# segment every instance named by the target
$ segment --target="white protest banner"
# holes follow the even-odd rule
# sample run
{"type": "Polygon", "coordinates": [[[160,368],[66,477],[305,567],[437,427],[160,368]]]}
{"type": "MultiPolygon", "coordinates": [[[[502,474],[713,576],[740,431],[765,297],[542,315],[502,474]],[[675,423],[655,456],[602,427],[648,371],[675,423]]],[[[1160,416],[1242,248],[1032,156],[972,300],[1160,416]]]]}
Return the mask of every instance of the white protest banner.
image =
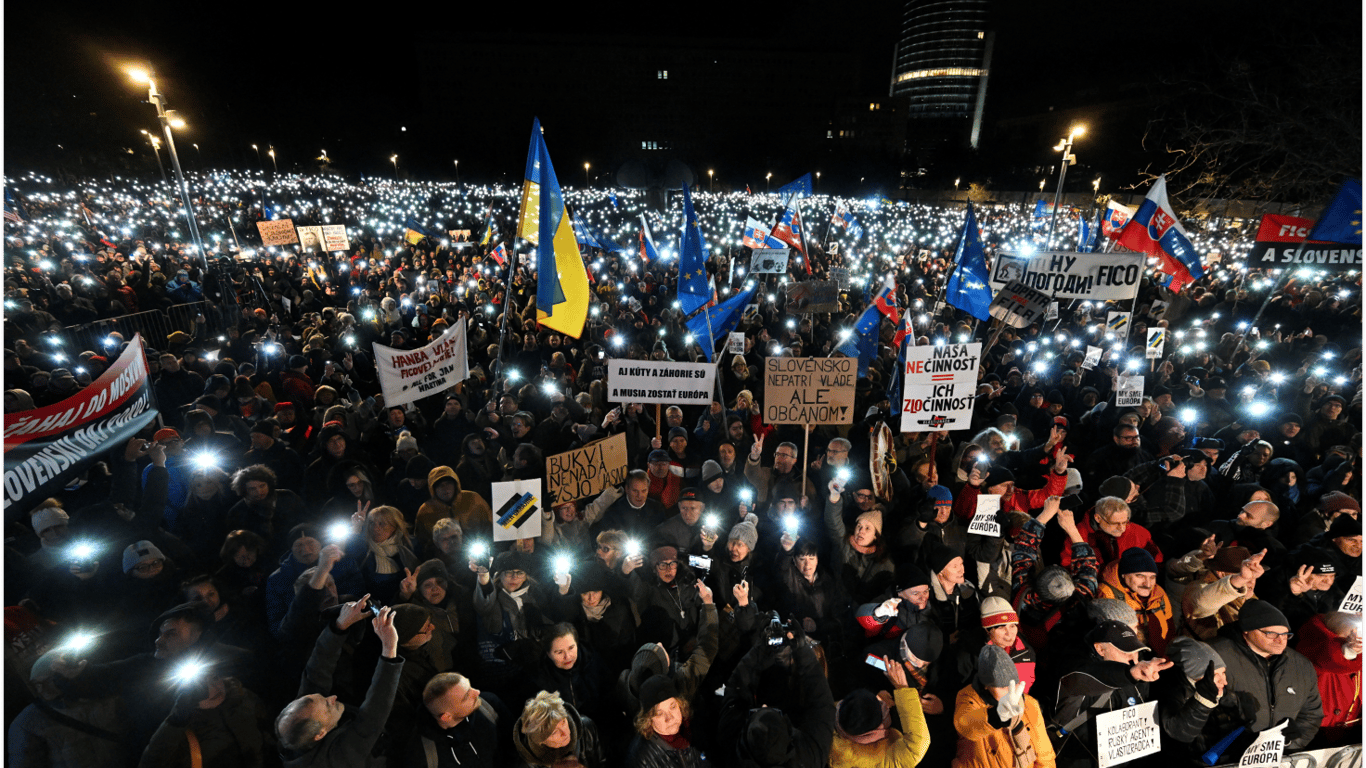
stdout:
{"type": "Polygon", "coordinates": [[[1001,528],[996,516],[1001,507],[1001,495],[982,494],[977,497],[976,511],[969,525],[968,533],[997,537],[1001,537],[1001,528]]]}
{"type": "Polygon", "coordinates": [[[1087,345],[1085,357],[1081,367],[1088,369],[1094,369],[1099,362],[1103,353],[1103,348],[1087,345]]]}
{"type": "Polygon", "coordinates": [[[1148,359],[1161,359],[1164,346],[1166,329],[1160,328],[1150,328],[1147,332],[1147,341],[1145,351],[1145,357],[1148,359]]]}
{"type": "Polygon", "coordinates": [[[728,337],[727,353],[744,355],[745,339],[745,334],[742,332],[731,332],[728,337]]]}
{"type": "Polygon", "coordinates": [[[345,226],[340,224],[333,225],[324,225],[320,228],[325,250],[329,252],[340,251],[348,251],[350,248],[345,226]]]}
{"type": "Polygon", "coordinates": [[[1060,310],[1058,301],[1050,301],[1045,314],[1045,320],[1054,320],[1058,319],[1060,310]]]}
{"type": "Polygon", "coordinates": [[[970,426],[981,356],[982,343],[907,347],[903,378],[902,433],[964,429],[970,426]]]}
{"type": "Polygon", "coordinates": [[[550,506],[599,494],[608,487],[624,482],[628,469],[625,433],[620,433],[611,437],[596,441],[577,449],[546,457],[546,503],[550,506]]]}
{"type": "Polygon", "coordinates": [[[1144,376],[1125,375],[1121,374],[1118,378],[1116,390],[1116,407],[1133,406],[1138,406],[1142,404],[1144,385],[1144,376]]]}
{"type": "Polygon", "coordinates": [[[777,249],[755,249],[752,254],[750,268],[750,274],[783,274],[787,272],[790,249],[784,248],[777,249]]]}
{"type": "Polygon", "coordinates": [[[1238,768],[1251,768],[1265,766],[1278,766],[1281,762],[1283,755],[1286,741],[1283,730],[1289,722],[1288,718],[1279,724],[1259,733],[1254,741],[1243,753],[1238,764],[1238,768]]]}
{"type": "Polygon", "coordinates": [[[857,374],[857,360],[853,358],[813,358],[765,357],[764,362],[764,422],[771,424],[852,424],[857,374]]]}
{"type": "Polygon", "coordinates": [[[1131,312],[1109,311],[1107,315],[1106,327],[1108,331],[1115,332],[1123,332],[1127,334],[1128,330],[1128,324],[1131,312]]]}
{"type": "Polygon", "coordinates": [[[1041,318],[1048,302],[1048,295],[1015,281],[1000,290],[990,304],[989,313],[991,317],[997,319],[1014,328],[1024,328],[1041,318]]]}
{"type": "Polygon", "coordinates": [[[1098,762],[1100,768],[1122,764],[1161,751],[1160,728],[1156,722],[1155,713],[1158,702],[1154,701],[1096,715],[1095,720],[1096,725],[1098,762]]]}
{"type": "Polygon", "coordinates": [[[1113,300],[1131,300],[1136,296],[1143,271],[1145,255],[1138,253],[1103,253],[1039,252],[1028,256],[1006,253],[999,255],[992,267],[990,281],[993,288],[999,290],[1014,280],[1054,298],[1098,301],[1113,300]]]}
{"type": "Polygon", "coordinates": [[[640,361],[624,359],[609,359],[607,363],[608,379],[608,401],[620,403],[653,403],[687,405],[710,404],[713,398],[716,366],[709,363],[682,363],[658,361],[640,361]]]}
{"type": "Polygon", "coordinates": [[[1363,609],[1363,579],[1361,575],[1357,575],[1351,587],[1338,608],[1338,611],[1352,613],[1361,613],[1363,609]]]}
{"type": "Polygon", "coordinates": [[[539,479],[504,482],[494,482],[491,487],[490,499],[493,510],[492,541],[497,542],[539,537],[542,527],[541,483],[539,479]]]}
{"type": "Polygon", "coordinates": [[[373,343],[375,366],[387,406],[402,405],[441,392],[462,381],[469,378],[465,321],[462,317],[448,331],[425,346],[414,350],[397,349],[373,343]]]}
{"type": "Polygon", "coordinates": [[[846,267],[831,267],[828,271],[830,280],[834,281],[840,289],[843,289],[852,286],[852,281],[850,269],[846,267]]]}

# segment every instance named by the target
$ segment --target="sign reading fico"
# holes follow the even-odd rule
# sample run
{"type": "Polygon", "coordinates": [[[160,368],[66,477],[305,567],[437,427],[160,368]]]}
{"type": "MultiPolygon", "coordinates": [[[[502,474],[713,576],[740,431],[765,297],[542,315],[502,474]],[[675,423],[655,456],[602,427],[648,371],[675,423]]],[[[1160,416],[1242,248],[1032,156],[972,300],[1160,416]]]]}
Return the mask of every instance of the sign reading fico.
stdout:
{"type": "Polygon", "coordinates": [[[965,429],[970,426],[981,356],[981,343],[907,347],[903,379],[902,433],[965,429]]]}

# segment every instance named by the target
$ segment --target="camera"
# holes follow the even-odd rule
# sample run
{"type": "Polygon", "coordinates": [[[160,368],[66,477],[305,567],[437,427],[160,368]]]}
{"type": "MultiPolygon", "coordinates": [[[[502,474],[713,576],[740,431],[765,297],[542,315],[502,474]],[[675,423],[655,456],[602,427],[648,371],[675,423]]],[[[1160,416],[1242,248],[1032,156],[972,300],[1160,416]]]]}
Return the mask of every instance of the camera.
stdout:
{"type": "Polygon", "coordinates": [[[770,611],[770,621],[764,630],[765,644],[769,647],[774,647],[781,646],[788,642],[787,635],[789,631],[789,625],[783,622],[776,611],[770,611]]]}

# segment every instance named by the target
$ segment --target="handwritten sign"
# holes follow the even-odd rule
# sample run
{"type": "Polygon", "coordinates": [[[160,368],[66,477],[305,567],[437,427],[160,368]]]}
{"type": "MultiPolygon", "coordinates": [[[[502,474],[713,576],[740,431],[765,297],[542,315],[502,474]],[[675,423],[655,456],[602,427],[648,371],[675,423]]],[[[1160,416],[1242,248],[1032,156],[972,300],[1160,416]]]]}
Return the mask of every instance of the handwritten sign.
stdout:
{"type": "Polygon", "coordinates": [[[257,226],[264,246],[297,244],[299,241],[291,218],[272,221],[258,221],[257,226]]]}
{"type": "Polygon", "coordinates": [[[620,403],[654,403],[688,405],[708,404],[712,401],[716,369],[713,363],[681,363],[657,361],[640,361],[624,359],[611,359],[607,361],[608,381],[608,401],[620,403]]]}
{"type": "Polygon", "coordinates": [[[624,482],[628,469],[626,440],[624,432],[602,440],[599,440],[577,449],[547,457],[546,462],[546,489],[547,502],[550,506],[599,494],[608,487],[624,482]]]}
{"type": "Polygon", "coordinates": [[[857,379],[857,360],[852,358],[813,358],[767,357],[764,364],[765,393],[764,406],[764,422],[771,424],[852,424],[853,412],[857,379]]]}
{"type": "Polygon", "coordinates": [[[1338,609],[1339,611],[1351,613],[1361,613],[1363,609],[1363,579],[1361,575],[1356,576],[1352,586],[1342,601],[1338,609]]]}
{"type": "Polygon", "coordinates": [[[540,503],[541,483],[535,479],[492,483],[490,497],[494,513],[492,523],[492,541],[497,542],[537,537],[541,535],[542,520],[540,503]]]}
{"type": "Polygon", "coordinates": [[[901,429],[902,433],[964,429],[970,426],[983,344],[979,343],[906,347],[906,361],[903,371],[903,399],[901,429]]]}
{"type": "Polygon", "coordinates": [[[1133,406],[1138,406],[1142,404],[1144,385],[1144,376],[1120,375],[1118,378],[1116,390],[1116,407],[1133,406]]]}
{"type": "Polygon", "coordinates": [[[984,494],[977,497],[976,511],[969,525],[968,532],[974,534],[996,537],[1001,537],[1001,527],[996,517],[1001,507],[1001,495],[984,494]]]}
{"type": "Polygon", "coordinates": [[[1029,287],[1018,281],[1013,281],[1000,291],[993,300],[989,308],[990,317],[997,319],[1014,328],[1023,328],[1039,320],[1044,314],[1049,299],[1048,295],[1029,287]]]}
{"type": "Polygon", "coordinates": [[[442,392],[469,377],[466,336],[466,321],[461,317],[449,330],[427,345],[415,350],[404,350],[373,343],[376,369],[386,405],[392,406],[408,403],[442,392]]]}
{"type": "Polygon", "coordinates": [[[1098,743],[1097,748],[1099,767],[1104,768],[1125,763],[1161,751],[1160,729],[1156,722],[1155,713],[1158,702],[1145,703],[1119,710],[1097,714],[1095,720],[1098,743]]]}
{"type": "Polygon", "coordinates": [[[1166,328],[1158,328],[1150,328],[1147,332],[1147,341],[1145,351],[1145,357],[1148,359],[1161,359],[1165,342],[1166,328]]]}

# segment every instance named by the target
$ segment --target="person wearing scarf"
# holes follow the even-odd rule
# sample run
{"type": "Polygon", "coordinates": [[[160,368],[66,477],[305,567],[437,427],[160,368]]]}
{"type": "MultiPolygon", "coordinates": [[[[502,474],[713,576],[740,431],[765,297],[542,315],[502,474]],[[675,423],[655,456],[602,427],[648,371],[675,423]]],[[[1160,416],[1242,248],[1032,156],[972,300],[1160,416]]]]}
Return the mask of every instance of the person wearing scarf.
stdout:
{"type": "Polygon", "coordinates": [[[678,693],[671,678],[664,675],[654,675],[641,686],[639,695],[640,709],[634,719],[636,734],[632,740],[625,764],[628,768],[701,768],[701,753],[691,740],[691,706],[678,693]]]}
{"type": "Polygon", "coordinates": [[[361,571],[366,583],[366,589],[374,598],[384,604],[397,602],[402,580],[417,567],[419,560],[412,550],[407,524],[399,510],[389,506],[381,506],[370,510],[363,518],[363,539],[366,550],[362,556],[361,571]]]}
{"type": "Polygon", "coordinates": [[[1045,721],[1037,701],[1026,694],[1009,655],[995,644],[986,644],[979,650],[976,672],[971,683],[958,692],[954,709],[954,722],[958,735],[958,753],[952,764],[953,768],[1055,768],[1055,753],[1045,729],[1045,721]]]}

